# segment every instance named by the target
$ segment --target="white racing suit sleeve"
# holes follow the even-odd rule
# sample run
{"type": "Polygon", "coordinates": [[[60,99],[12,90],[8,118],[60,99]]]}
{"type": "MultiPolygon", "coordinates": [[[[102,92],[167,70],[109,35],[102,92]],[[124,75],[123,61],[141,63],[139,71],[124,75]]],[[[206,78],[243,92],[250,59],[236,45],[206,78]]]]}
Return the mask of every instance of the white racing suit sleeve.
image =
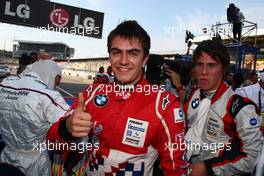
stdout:
{"type": "Polygon", "coordinates": [[[47,120],[50,124],[50,125],[56,122],[60,117],[64,116],[64,115],[70,108],[68,104],[65,101],[61,95],[57,92],[52,92],[54,93],[52,98],[50,98],[50,103],[46,104],[44,104],[44,111],[43,111],[45,116],[47,120]]]}
{"type": "Polygon", "coordinates": [[[234,116],[232,127],[230,127],[234,129],[232,133],[230,133],[233,137],[231,141],[230,140],[231,145],[231,149],[223,151],[218,157],[203,161],[207,164],[208,175],[215,175],[219,176],[228,175],[241,175],[245,174],[246,175],[251,173],[254,167],[255,160],[260,153],[262,148],[263,142],[263,138],[262,134],[260,130],[261,118],[256,112],[256,108],[253,104],[249,102],[245,102],[242,97],[238,98],[243,102],[238,104],[234,109],[230,110],[231,116],[234,116]]]}

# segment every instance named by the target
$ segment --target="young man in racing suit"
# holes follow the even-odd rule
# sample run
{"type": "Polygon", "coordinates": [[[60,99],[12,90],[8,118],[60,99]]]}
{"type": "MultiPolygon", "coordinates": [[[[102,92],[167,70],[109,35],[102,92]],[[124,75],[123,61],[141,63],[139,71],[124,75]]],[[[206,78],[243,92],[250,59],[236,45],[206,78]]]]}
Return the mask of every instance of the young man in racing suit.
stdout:
{"type": "Polygon", "coordinates": [[[114,83],[105,85],[94,84],[79,94],[79,100],[74,106],[71,114],[64,117],[50,128],[48,135],[49,141],[66,142],[76,141],[79,138],[83,138],[89,135],[89,144],[95,148],[88,150],[88,162],[87,175],[117,175],[121,176],[130,175],[151,176],[154,162],[159,154],[161,161],[161,165],[166,176],[176,176],[184,174],[186,167],[186,163],[183,159],[184,151],[179,149],[180,143],[184,137],[184,127],[183,116],[178,99],[172,94],[149,84],[143,77],[142,68],[147,61],[149,53],[150,43],[150,37],[142,27],[135,21],[125,21],[117,26],[108,36],[108,50],[111,65],[116,79],[114,83]]]}
{"type": "Polygon", "coordinates": [[[217,176],[244,175],[250,175],[253,168],[255,160],[260,153],[263,143],[263,137],[260,130],[261,118],[257,113],[258,111],[256,105],[248,99],[235,94],[223,81],[223,76],[227,70],[230,60],[229,54],[224,46],[219,42],[207,40],[201,43],[195,50],[193,58],[195,63],[196,74],[199,82],[200,89],[194,92],[190,98],[186,103],[184,108],[188,121],[188,130],[186,137],[188,147],[187,158],[190,159],[192,172],[192,176],[219,175],[217,176]]]}

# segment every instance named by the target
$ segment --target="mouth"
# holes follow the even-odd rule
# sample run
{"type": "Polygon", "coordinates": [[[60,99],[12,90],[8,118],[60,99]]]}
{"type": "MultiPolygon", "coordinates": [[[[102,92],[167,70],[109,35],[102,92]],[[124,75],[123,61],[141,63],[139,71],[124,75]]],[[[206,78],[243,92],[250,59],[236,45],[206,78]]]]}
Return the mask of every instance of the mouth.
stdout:
{"type": "Polygon", "coordinates": [[[131,71],[132,69],[133,68],[120,67],[118,67],[117,70],[122,73],[123,71],[125,73],[131,71]]]}
{"type": "Polygon", "coordinates": [[[201,84],[206,83],[208,82],[208,79],[200,79],[200,83],[203,83],[201,84]]]}

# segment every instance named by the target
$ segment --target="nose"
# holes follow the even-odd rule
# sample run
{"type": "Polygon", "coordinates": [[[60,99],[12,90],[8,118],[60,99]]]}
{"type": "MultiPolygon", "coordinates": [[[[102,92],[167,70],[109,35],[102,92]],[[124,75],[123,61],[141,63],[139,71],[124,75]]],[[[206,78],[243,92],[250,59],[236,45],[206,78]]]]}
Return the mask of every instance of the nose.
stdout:
{"type": "Polygon", "coordinates": [[[128,58],[128,54],[127,53],[123,53],[120,59],[120,64],[125,65],[127,64],[129,59],[128,58]]]}
{"type": "Polygon", "coordinates": [[[208,72],[207,66],[205,65],[203,65],[202,70],[202,74],[206,75],[208,72]]]}

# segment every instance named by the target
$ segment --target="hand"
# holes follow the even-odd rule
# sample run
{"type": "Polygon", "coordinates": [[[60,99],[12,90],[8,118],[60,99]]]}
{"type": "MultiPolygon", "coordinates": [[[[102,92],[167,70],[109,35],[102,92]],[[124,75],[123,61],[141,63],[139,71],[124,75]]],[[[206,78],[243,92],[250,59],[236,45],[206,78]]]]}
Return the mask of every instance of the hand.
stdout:
{"type": "Polygon", "coordinates": [[[167,66],[166,64],[165,66],[165,73],[169,76],[170,76],[172,82],[175,87],[178,88],[182,86],[180,75],[178,74],[167,66]]]}
{"type": "Polygon", "coordinates": [[[208,175],[206,167],[204,163],[202,162],[200,163],[191,164],[191,166],[190,166],[192,170],[191,175],[192,176],[206,176],[208,175]]]}
{"type": "Polygon", "coordinates": [[[85,105],[83,94],[81,91],[78,96],[78,104],[73,113],[68,119],[67,117],[66,124],[67,130],[70,132],[73,137],[84,137],[88,136],[89,131],[90,133],[92,122],[92,118],[90,114],[85,112],[83,108],[85,105]]]}

